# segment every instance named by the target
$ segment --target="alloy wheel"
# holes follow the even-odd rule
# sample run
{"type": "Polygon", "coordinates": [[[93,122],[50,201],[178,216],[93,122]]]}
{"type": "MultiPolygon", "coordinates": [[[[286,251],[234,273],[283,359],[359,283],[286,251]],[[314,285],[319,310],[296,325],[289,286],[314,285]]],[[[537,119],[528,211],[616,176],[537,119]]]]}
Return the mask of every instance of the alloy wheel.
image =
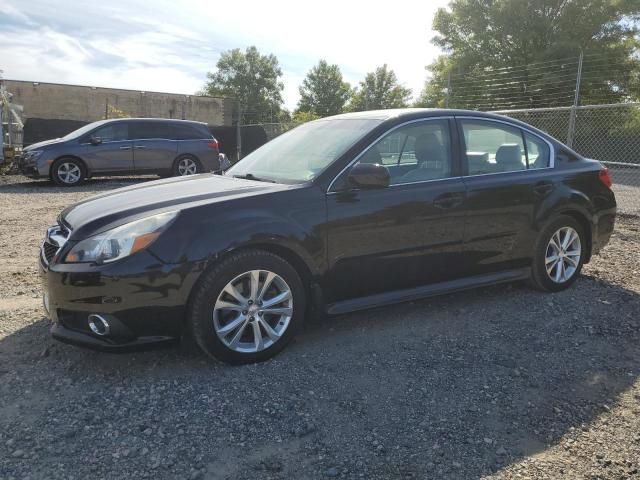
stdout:
{"type": "Polygon", "coordinates": [[[182,158],[178,163],[178,172],[180,176],[192,175],[197,173],[198,167],[196,163],[193,159],[189,158],[182,158]]]}
{"type": "Polygon", "coordinates": [[[283,278],[273,272],[265,270],[251,270],[236,277],[227,284],[217,298],[213,312],[213,326],[218,337],[229,349],[243,353],[255,353],[270,347],[281,338],[289,326],[293,313],[293,299],[290,287],[283,278]]]}
{"type": "Polygon", "coordinates": [[[58,166],[57,171],[57,176],[63,183],[68,184],[75,184],[80,180],[81,176],[81,171],[78,165],[70,162],[64,162],[58,166]]]}
{"type": "Polygon", "coordinates": [[[545,257],[545,265],[547,274],[552,281],[556,283],[563,283],[569,280],[576,272],[580,264],[581,254],[581,243],[579,234],[574,228],[566,226],[559,229],[552,235],[547,247],[545,257]]]}

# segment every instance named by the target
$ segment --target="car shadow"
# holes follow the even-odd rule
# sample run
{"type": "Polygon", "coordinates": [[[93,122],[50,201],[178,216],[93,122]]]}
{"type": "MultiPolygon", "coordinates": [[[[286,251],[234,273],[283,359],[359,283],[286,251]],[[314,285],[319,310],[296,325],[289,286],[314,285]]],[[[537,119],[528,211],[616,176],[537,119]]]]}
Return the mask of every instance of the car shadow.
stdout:
{"type": "MultiPolygon", "coordinates": [[[[48,320],[39,319],[0,341],[0,377],[6,405],[26,401],[14,392],[29,390],[36,400],[29,403],[29,416],[41,417],[60,401],[68,401],[88,390],[100,392],[102,401],[123,402],[122,394],[114,398],[119,387],[150,385],[190,385],[181,401],[192,401],[191,394],[216,391],[217,401],[247,402],[247,408],[263,409],[264,396],[273,390],[282,400],[301,399],[296,408],[312,416],[314,427],[308,437],[322,441],[334,462],[348,466],[351,472],[366,468],[376,478],[401,478],[430,474],[437,478],[478,478],[549,448],[574,429],[583,430],[616,403],[616,399],[638,381],[640,344],[640,294],[594,277],[584,276],[569,290],[555,294],[542,294],[519,284],[500,285],[335,317],[314,319],[284,352],[273,360],[257,365],[230,367],[208,359],[194,349],[186,346],[129,354],[104,354],[56,343],[48,338],[48,320]],[[51,390],[41,384],[46,378],[56,379],[51,390]],[[268,379],[264,386],[256,386],[257,378],[268,379]]],[[[297,441],[286,427],[302,413],[286,410],[269,425],[283,440],[283,449],[297,441]]],[[[283,456],[283,471],[298,479],[309,475],[312,461],[301,453],[295,461],[283,456]]],[[[242,455],[230,454],[226,467],[242,476],[245,466],[242,455]]],[[[227,441],[212,430],[202,434],[205,442],[223,449],[227,441]]],[[[156,415],[162,416],[162,399],[157,399],[156,415]]],[[[218,468],[223,459],[209,459],[218,468]]],[[[243,442],[252,445],[250,434],[243,442]]]]}

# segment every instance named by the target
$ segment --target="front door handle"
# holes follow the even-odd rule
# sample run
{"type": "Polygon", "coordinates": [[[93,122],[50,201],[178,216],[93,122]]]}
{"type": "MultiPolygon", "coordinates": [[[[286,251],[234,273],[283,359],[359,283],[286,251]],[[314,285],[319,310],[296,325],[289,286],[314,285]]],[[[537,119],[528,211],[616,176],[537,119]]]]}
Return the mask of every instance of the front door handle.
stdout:
{"type": "Polygon", "coordinates": [[[446,193],[436,197],[433,201],[433,205],[439,208],[446,209],[453,208],[459,206],[464,200],[466,194],[460,193],[446,193]]]}
{"type": "Polygon", "coordinates": [[[128,150],[132,147],[128,146],[120,146],[119,149],[122,150],[128,150]]]}
{"type": "Polygon", "coordinates": [[[540,181],[535,184],[533,188],[534,193],[535,193],[542,196],[546,195],[552,191],[554,187],[553,183],[549,181],[540,181]]]}

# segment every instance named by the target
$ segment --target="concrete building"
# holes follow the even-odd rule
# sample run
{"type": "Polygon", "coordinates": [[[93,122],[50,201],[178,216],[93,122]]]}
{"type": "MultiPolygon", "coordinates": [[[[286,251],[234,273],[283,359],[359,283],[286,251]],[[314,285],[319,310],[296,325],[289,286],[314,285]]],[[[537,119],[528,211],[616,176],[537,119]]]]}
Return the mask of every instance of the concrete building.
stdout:
{"type": "Polygon", "coordinates": [[[90,122],[107,118],[130,117],[151,117],[185,119],[205,122],[212,126],[231,126],[234,101],[227,98],[152,92],[38,82],[9,80],[3,79],[4,86],[13,96],[12,101],[23,106],[23,121],[32,118],[70,120],[90,122]]]}

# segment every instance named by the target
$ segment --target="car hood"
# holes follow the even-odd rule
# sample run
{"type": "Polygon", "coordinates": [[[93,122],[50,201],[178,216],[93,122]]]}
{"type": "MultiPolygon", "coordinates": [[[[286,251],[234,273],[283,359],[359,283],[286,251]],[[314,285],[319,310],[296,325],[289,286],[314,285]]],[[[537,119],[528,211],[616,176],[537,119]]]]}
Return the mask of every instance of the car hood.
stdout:
{"type": "Polygon", "coordinates": [[[263,194],[291,188],[291,185],[275,184],[210,174],[192,175],[142,183],[128,187],[113,190],[103,194],[89,198],[67,208],[60,214],[59,222],[72,230],[71,240],[84,238],[139,218],[166,211],[179,210],[202,205],[263,194]]]}
{"type": "Polygon", "coordinates": [[[52,139],[35,143],[30,145],[29,146],[24,148],[23,151],[26,152],[39,149],[47,146],[59,144],[64,142],[64,139],[60,138],[54,138],[56,139],[52,139]]]}

